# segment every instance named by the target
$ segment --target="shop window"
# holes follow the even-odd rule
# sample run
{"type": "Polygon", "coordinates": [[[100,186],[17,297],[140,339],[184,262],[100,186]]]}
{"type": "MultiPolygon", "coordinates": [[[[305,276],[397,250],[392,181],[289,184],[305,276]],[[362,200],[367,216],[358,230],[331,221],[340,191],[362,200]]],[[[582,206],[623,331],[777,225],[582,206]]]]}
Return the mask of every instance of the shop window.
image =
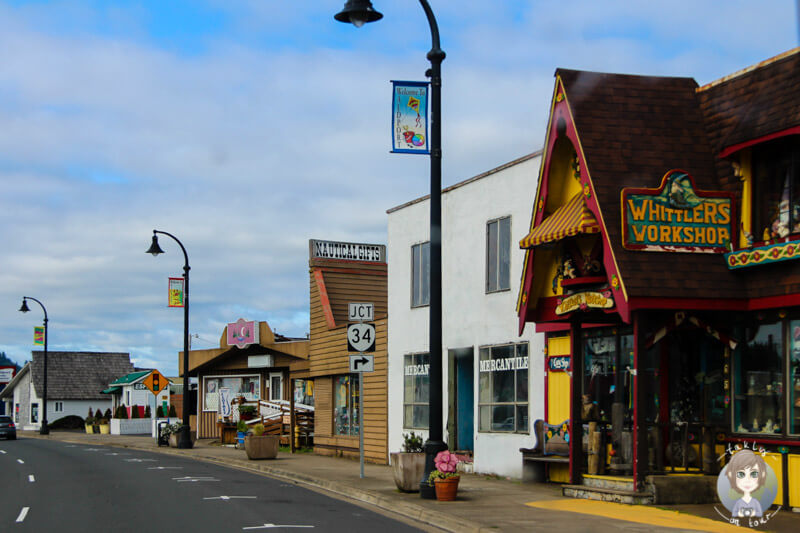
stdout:
{"type": "Polygon", "coordinates": [[[337,376],[334,379],[334,434],[338,435],[359,436],[359,410],[360,406],[359,397],[359,374],[349,374],[351,375],[337,376]]]}
{"type": "Polygon", "coordinates": [[[269,399],[272,401],[278,401],[283,399],[283,379],[281,373],[269,373],[269,399]]]}
{"type": "Polygon", "coordinates": [[[429,420],[429,353],[409,354],[404,356],[404,416],[403,427],[407,429],[427,429],[429,420]]]}
{"type": "Polygon", "coordinates": [[[510,286],[510,232],[511,216],[488,221],[487,226],[487,248],[486,293],[508,290],[510,286]]]}
{"type": "Polygon", "coordinates": [[[294,400],[296,404],[301,404],[314,407],[314,381],[307,379],[296,379],[294,382],[294,400]]]}
{"type": "Polygon", "coordinates": [[[63,402],[59,401],[55,401],[57,402],[54,402],[54,412],[58,413],[64,411],[63,402]]]}
{"type": "Polygon", "coordinates": [[[600,421],[611,421],[612,405],[615,400],[623,404],[626,414],[632,411],[632,387],[630,387],[630,374],[628,370],[633,367],[633,336],[629,333],[620,333],[619,338],[619,354],[617,350],[617,333],[614,329],[606,328],[584,332],[584,371],[582,395],[597,407],[593,410],[600,421]]]}
{"type": "Polygon", "coordinates": [[[31,415],[30,419],[31,423],[37,423],[39,418],[39,407],[38,403],[32,403],[31,406],[31,415]]]}
{"type": "Polygon", "coordinates": [[[480,389],[479,396],[479,432],[514,432],[529,433],[528,398],[528,343],[480,347],[479,354],[480,389]]]}
{"type": "Polygon", "coordinates": [[[792,136],[757,146],[753,149],[753,174],[752,178],[753,194],[753,233],[756,240],[766,240],[800,233],[800,136],[792,136]]]}
{"type": "Polygon", "coordinates": [[[228,401],[234,398],[243,397],[248,401],[255,401],[260,399],[260,376],[256,375],[251,375],[247,376],[232,376],[204,377],[203,382],[204,399],[203,406],[204,411],[219,411],[220,389],[227,389],[228,393],[228,401]]]}
{"type": "Polygon", "coordinates": [[[800,434],[800,320],[791,320],[789,329],[791,344],[790,357],[788,407],[788,411],[790,414],[790,427],[789,432],[793,434],[800,434]]]}
{"type": "Polygon", "coordinates": [[[411,306],[414,307],[429,305],[430,295],[430,243],[426,242],[412,246],[412,284],[411,282],[412,289],[411,306]]]}
{"type": "Polygon", "coordinates": [[[16,405],[15,403],[15,414],[14,419],[16,424],[19,424],[20,422],[20,406],[18,402],[16,405]]]}
{"type": "Polygon", "coordinates": [[[745,338],[735,352],[734,362],[735,366],[734,383],[735,402],[734,411],[734,432],[743,433],[780,434],[784,429],[781,401],[783,394],[784,333],[782,320],[751,325],[745,328],[745,338]]]}

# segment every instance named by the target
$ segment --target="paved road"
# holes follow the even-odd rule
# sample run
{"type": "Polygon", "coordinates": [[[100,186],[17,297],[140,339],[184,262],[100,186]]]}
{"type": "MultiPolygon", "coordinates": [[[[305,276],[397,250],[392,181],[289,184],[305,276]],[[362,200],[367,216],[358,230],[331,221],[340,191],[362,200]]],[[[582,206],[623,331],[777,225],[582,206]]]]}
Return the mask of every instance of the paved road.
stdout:
{"type": "Polygon", "coordinates": [[[151,533],[164,531],[211,532],[274,530],[278,531],[407,532],[420,530],[371,511],[294,485],[251,473],[212,464],[135,450],[22,438],[15,441],[0,441],[0,531],[117,532],[151,533]]]}

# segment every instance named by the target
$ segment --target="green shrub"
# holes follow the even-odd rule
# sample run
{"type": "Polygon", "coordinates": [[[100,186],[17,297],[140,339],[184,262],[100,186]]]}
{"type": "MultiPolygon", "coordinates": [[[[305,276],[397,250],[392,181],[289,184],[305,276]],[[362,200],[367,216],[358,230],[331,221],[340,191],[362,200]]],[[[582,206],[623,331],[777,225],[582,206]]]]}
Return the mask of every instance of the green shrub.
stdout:
{"type": "Polygon", "coordinates": [[[145,413],[145,418],[151,418],[151,408],[149,404],[146,406],[145,413]]]}
{"type": "Polygon", "coordinates": [[[87,418],[92,418],[94,417],[94,413],[91,407],[88,408],[87,418]]]}
{"type": "Polygon", "coordinates": [[[115,418],[122,419],[128,419],[127,410],[124,404],[122,404],[117,407],[115,414],[115,418]]]}
{"type": "Polygon", "coordinates": [[[134,419],[139,419],[140,415],[138,405],[134,404],[131,408],[131,418],[134,419]]]}
{"type": "Polygon", "coordinates": [[[82,429],[85,423],[84,419],[79,416],[73,415],[69,415],[58,419],[53,422],[48,423],[48,428],[55,430],[78,429],[82,429]]]}
{"type": "Polygon", "coordinates": [[[241,433],[245,433],[248,431],[248,427],[245,421],[244,420],[240,420],[237,424],[237,431],[241,433]]]}
{"type": "Polygon", "coordinates": [[[158,418],[162,418],[164,417],[164,413],[163,409],[161,405],[158,405],[156,409],[156,417],[158,418]]]}
{"type": "Polygon", "coordinates": [[[263,425],[259,423],[254,426],[253,425],[252,432],[254,436],[262,436],[264,433],[265,429],[263,425]]]}
{"type": "Polygon", "coordinates": [[[169,417],[174,418],[178,417],[177,416],[177,412],[175,406],[171,404],[169,408],[169,417]]]}
{"type": "Polygon", "coordinates": [[[100,420],[103,418],[103,414],[101,410],[99,409],[98,409],[95,411],[94,418],[99,421],[100,420]]]}
{"type": "Polygon", "coordinates": [[[111,409],[109,408],[107,408],[103,416],[104,419],[108,420],[112,418],[111,409]]]}

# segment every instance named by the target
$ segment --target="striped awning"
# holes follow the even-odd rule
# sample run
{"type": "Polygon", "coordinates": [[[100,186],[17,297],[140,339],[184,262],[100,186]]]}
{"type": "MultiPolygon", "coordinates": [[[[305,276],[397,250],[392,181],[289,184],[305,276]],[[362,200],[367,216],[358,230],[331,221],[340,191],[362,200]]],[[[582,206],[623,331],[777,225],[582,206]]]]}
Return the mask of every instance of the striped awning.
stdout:
{"type": "Polygon", "coordinates": [[[531,231],[525,238],[520,241],[520,248],[527,249],[543,244],[560,240],[569,236],[574,236],[580,233],[587,234],[600,232],[600,227],[593,215],[586,205],[583,194],[579,192],[565,204],[560,207],[531,231]]]}

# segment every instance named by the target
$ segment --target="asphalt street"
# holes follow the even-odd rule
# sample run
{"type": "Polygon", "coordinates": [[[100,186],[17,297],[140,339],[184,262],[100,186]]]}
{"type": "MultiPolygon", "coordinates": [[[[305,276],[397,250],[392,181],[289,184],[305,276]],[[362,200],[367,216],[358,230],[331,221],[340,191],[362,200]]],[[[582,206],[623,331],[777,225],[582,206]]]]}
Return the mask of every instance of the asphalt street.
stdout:
{"type": "Polygon", "coordinates": [[[21,439],[14,441],[0,441],[0,531],[119,532],[158,532],[178,531],[211,532],[275,530],[282,531],[309,530],[337,532],[408,532],[420,530],[358,506],[281,481],[223,466],[135,450],[32,439],[21,439]]]}

